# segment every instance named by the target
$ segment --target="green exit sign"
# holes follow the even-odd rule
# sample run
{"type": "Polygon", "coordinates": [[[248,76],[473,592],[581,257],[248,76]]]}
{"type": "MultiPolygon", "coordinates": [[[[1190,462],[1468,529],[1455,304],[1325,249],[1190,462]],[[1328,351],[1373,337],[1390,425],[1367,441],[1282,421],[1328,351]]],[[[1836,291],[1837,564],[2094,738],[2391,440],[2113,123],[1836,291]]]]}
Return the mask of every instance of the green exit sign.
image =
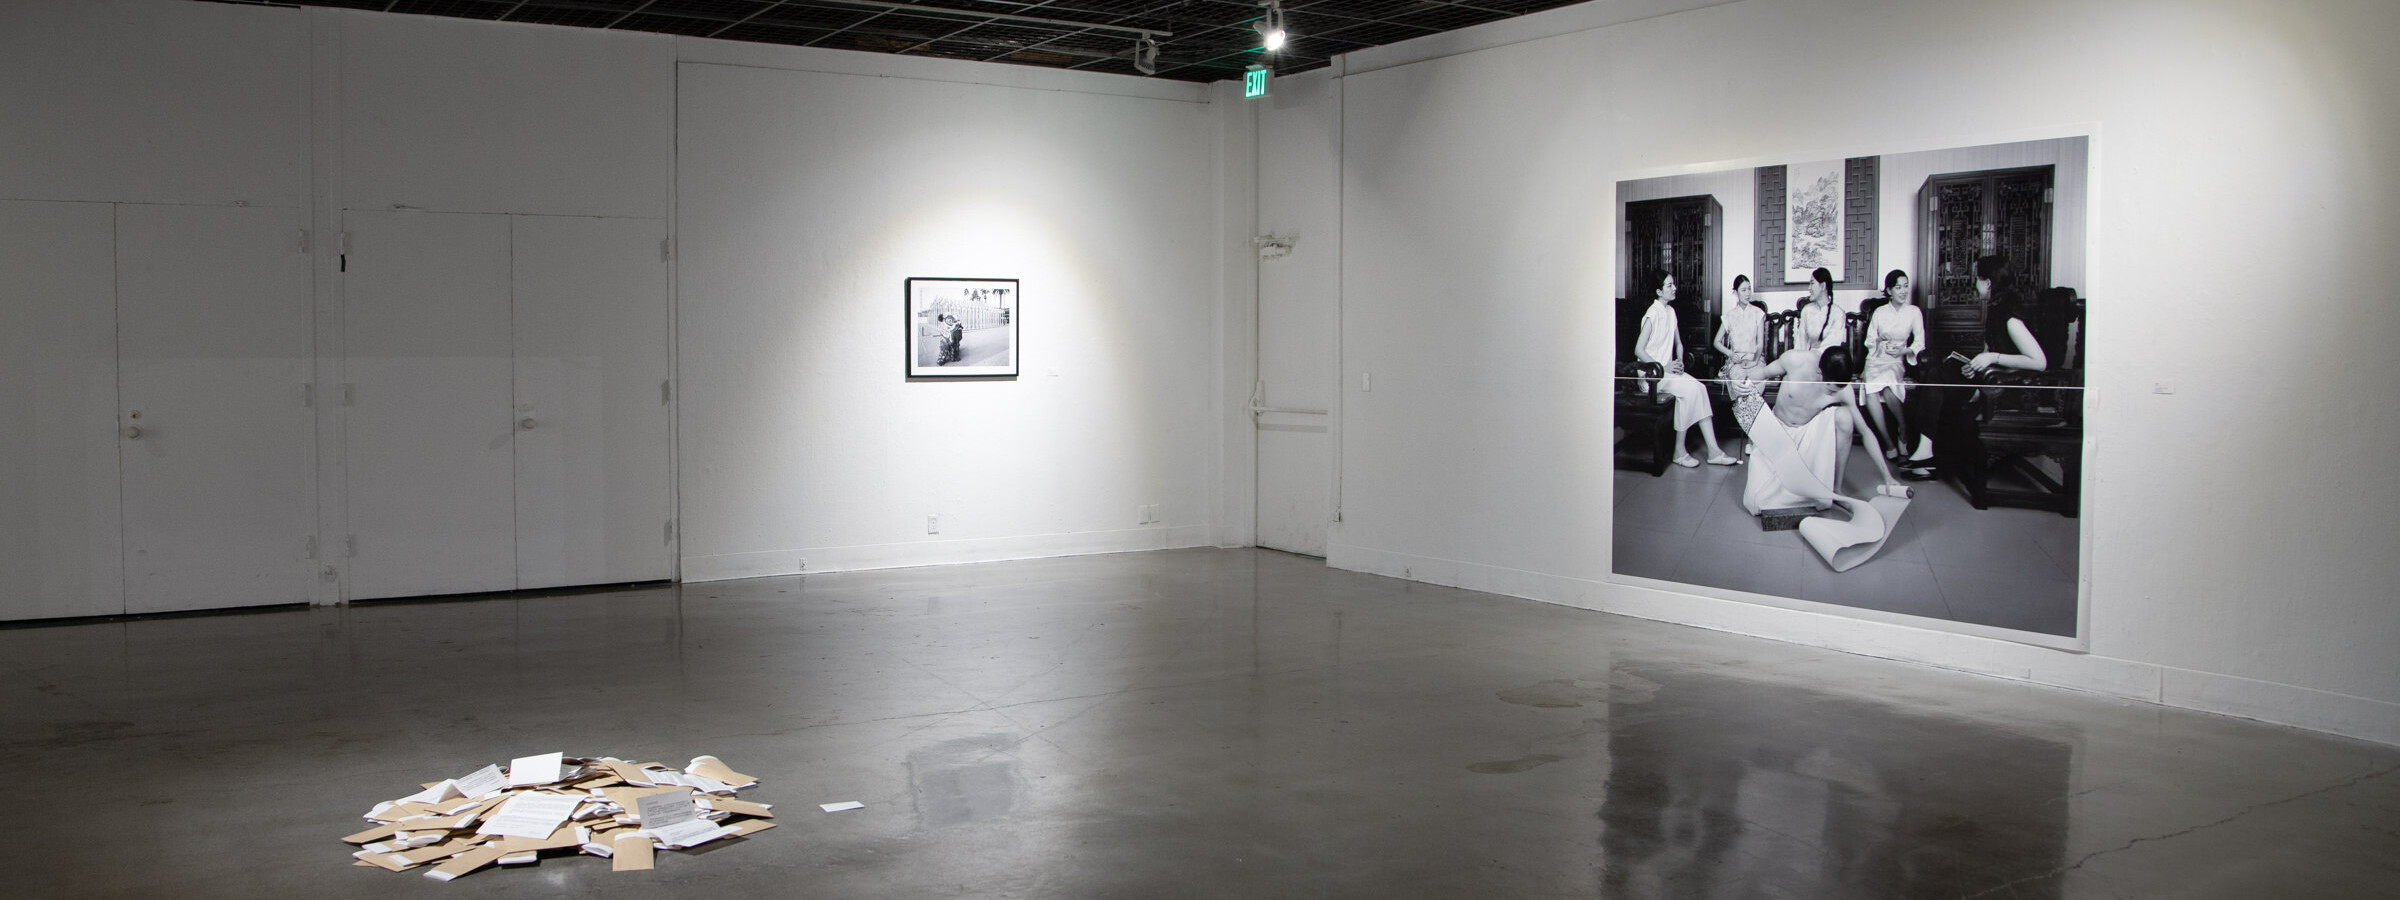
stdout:
{"type": "Polygon", "coordinates": [[[1269,95],[1269,86],[1272,75],[1271,69],[1253,66],[1245,72],[1244,93],[1245,99],[1264,97],[1269,95]]]}

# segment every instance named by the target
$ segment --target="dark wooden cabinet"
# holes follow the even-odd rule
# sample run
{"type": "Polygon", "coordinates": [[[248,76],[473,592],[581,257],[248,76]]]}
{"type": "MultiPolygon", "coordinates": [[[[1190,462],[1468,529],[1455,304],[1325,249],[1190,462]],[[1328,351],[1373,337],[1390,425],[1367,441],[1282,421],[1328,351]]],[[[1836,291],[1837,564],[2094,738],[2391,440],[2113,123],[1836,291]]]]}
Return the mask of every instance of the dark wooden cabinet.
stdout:
{"type": "MultiPolygon", "coordinates": [[[[1625,305],[1634,308],[1634,327],[1638,333],[1639,316],[1653,298],[1629,296],[1646,277],[1662,269],[1674,275],[1678,289],[1674,305],[1686,354],[1708,348],[1723,292],[1720,227],[1723,219],[1721,205],[1711,194],[1627,203],[1626,208],[1627,297],[1625,305]]],[[[1629,360],[1633,335],[1626,333],[1620,322],[1620,359],[1629,360]]]]}
{"type": "Polygon", "coordinates": [[[2044,166],[1945,174],[1929,177],[1920,192],[1919,256],[1916,281],[1920,300],[1927,309],[1933,347],[1941,351],[1969,348],[1982,349],[1985,304],[1975,294],[1974,264],[1980,256],[2002,254],[2031,293],[2051,286],[2052,194],[2055,166],[2044,166]]]}

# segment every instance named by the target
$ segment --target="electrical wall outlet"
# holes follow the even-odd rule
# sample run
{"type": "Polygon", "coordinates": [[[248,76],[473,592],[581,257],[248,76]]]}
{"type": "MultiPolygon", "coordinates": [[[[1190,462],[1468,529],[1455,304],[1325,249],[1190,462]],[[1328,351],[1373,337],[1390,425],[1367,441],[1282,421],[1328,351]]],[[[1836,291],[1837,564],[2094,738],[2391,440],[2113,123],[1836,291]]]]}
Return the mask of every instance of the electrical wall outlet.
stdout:
{"type": "Polygon", "coordinates": [[[928,534],[940,534],[940,518],[938,514],[926,516],[926,530],[928,534]]]}

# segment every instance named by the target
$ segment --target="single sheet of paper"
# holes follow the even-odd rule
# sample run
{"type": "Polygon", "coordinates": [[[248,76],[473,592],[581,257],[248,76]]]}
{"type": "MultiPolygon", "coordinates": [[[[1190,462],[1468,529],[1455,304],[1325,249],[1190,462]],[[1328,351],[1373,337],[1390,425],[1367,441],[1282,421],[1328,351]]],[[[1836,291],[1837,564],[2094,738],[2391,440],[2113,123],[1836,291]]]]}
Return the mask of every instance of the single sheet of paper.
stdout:
{"type": "Polygon", "coordinates": [[[662,787],[613,787],[600,789],[602,796],[609,802],[616,804],[628,813],[635,811],[639,798],[647,795],[663,793],[688,793],[686,789],[676,786],[662,787]]]}
{"type": "Polygon", "coordinates": [[[683,791],[662,791],[636,797],[634,813],[639,817],[644,829],[653,831],[697,819],[698,813],[691,794],[683,791]]]}
{"type": "Polygon", "coordinates": [[[393,854],[362,849],[351,854],[360,861],[395,872],[403,871],[413,865],[404,861],[395,861],[393,854]]]}
{"type": "Polygon", "coordinates": [[[416,794],[401,798],[395,802],[404,803],[434,804],[459,796],[452,781],[446,780],[425,788],[416,794]]]}
{"type": "Polygon", "coordinates": [[[446,882],[490,864],[500,857],[504,851],[498,846],[486,845],[467,851],[424,873],[426,877],[446,882]]]}
{"type": "Polygon", "coordinates": [[[400,830],[400,826],[396,824],[385,824],[342,838],[345,843],[361,844],[395,834],[400,830]]]}
{"type": "Polygon", "coordinates": [[[563,776],[563,753],[555,752],[514,759],[509,765],[507,786],[511,788],[546,785],[559,781],[563,776]]]}
{"type": "Polygon", "coordinates": [[[488,765],[467,776],[452,780],[457,792],[465,797],[474,798],[509,786],[509,782],[497,765],[488,765]]]}
{"type": "Polygon", "coordinates": [[[709,809],[742,815],[766,818],[773,818],[770,805],[718,797],[701,797],[698,802],[703,806],[709,809]]]}
{"type": "Polygon", "coordinates": [[[859,809],[866,807],[864,803],[856,801],[846,801],[834,803],[820,804],[822,810],[829,813],[859,809]]]}
{"type": "Polygon", "coordinates": [[[439,808],[429,804],[411,801],[394,803],[384,807],[378,812],[368,817],[377,821],[391,822],[419,815],[438,814],[439,808]]]}
{"type": "Polygon", "coordinates": [[[733,770],[715,756],[703,755],[693,759],[684,771],[688,774],[708,778],[732,788],[741,788],[756,784],[756,779],[733,770]]]}
{"type": "Polygon", "coordinates": [[[734,830],[707,820],[694,818],[663,827],[645,826],[642,833],[648,834],[664,846],[677,849],[691,847],[719,838],[736,834],[734,830]]]}
{"type": "Polygon", "coordinates": [[[651,840],[648,835],[636,832],[618,834],[612,844],[612,872],[650,870],[654,868],[654,854],[651,840]]]}
{"type": "Polygon", "coordinates": [[[637,765],[610,758],[601,759],[600,764],[628,784],[640,786],[650,786],[656,784],[649,777],[647,772],[637,765]]]}
{"type": "Polygon", "coordinates": [[[514,837],[547,838],[559,829],[580,802],[578,798],[537,792],[518,795],[503,803],[484,823],[477,833],[514,837]]]}

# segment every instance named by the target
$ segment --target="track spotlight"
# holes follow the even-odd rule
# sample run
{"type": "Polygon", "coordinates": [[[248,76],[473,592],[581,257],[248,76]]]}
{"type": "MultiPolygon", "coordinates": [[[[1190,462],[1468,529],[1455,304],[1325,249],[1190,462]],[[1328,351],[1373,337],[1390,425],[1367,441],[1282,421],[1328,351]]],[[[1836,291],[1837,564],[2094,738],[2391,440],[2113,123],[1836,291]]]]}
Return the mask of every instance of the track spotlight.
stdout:
{"type": "Polygon", "coordinates": [[[1260,5],[1266,8],[1266,15],[1254,23],[1254,29],[1260,33],[1262,40],[1262,49],[1266,52],[1276,52],[1283,46],[1287,38],[1283,9],[1280,5],[1280,0],[1261,0],[1260,5]]]}
{"type": "Polygon", "coordinates": [[[1157,71],[1158,44],[1150,35],[1144,34],[1138,38],[1134,48],[1133,65],[1143,75],[1155,75],[1157,71]]]}

